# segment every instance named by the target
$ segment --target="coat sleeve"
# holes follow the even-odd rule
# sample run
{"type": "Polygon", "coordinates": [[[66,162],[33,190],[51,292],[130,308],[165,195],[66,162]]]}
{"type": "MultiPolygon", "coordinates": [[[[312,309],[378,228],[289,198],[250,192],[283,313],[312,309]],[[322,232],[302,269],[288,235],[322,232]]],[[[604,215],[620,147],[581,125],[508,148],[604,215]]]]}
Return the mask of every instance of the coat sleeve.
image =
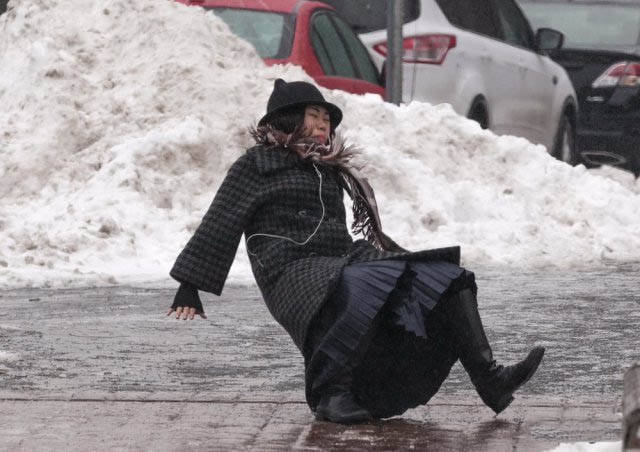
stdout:
{"type": "Polygon", "coordinates": [[[233,164],[217,192],[212,203],[200,224],[178,257],[169,274],[180,283],[187,283],[199,289],[220,295],[235,255],[242,235],[253,215],[258,204],[260,189],[260,177],[249,154],[245,154],[233,164]]]}

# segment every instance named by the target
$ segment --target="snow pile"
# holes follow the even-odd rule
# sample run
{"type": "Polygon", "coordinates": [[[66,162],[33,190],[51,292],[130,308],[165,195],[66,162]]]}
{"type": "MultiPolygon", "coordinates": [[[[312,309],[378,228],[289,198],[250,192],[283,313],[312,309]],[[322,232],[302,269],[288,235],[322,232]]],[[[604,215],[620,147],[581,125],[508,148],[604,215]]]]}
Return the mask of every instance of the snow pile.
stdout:
{"type": "MultiPolygon", "coordinates": [[[[210,13],[167,0],[85,2],[80,0],[13,0],[0,20],[0,202],[0,286],[164,281],[174,258],[194,230],[231,162],[251,143],[246,131],[263,113],[275,77],[310,80],[298,67],[265,67],[251,47],[231,34],[225,24],[210,13]]],[[[406,247],[421,248],[461,244],[465,263],[564,267],[640,260],[640,184],[610,174],[601,176],[554,161],[542,148],[515,137],[499,137],[456,115],[448,105],[412,104],[400,107],[383,103],[376,95],[357,96],[337,91],[324,91],[326,96],[345,110],[344,135],[364,148],[362,160],[372,163],[365,171],[377,192],[385,231],[406,247]]],[[[250,281],[251,275],[243,250],[230,276],[233,281],[250,281]]]]}
{"type": "Polygon", "coordinates": [[[17,362],[19,359],[19,355],[15,353],[8,352],[1,350],[0,351],[0,364],[5,364],[17,362]]]}
{"type": "Polygon", "coordinates": [[[548,451],[549,452],[619,452],[622,448],[622,441],[616,441],[614,442],[597,442],[593,443],[589,442],[569,443],[562,443],[557,447],[548,451]]]}
{"type": "MultiPolygon", "coordinates": [[[[107,282],[164,278],[177,250],[194,228],[226,168],[249,142],[245,131],[265,106],[274,69],[266,69],[251,47],[233,36],[223,22],[199,9],[168,1],[125,2],[121,0],[96,3],[79,1],[12,1],[10,11],[0,18],[1,42],[0,73],[0,156],[0,285],[39,284],[64,280],[107,282]]],[[[301,77],[302,71],[292,67],[293,77],[301,77]]]]}

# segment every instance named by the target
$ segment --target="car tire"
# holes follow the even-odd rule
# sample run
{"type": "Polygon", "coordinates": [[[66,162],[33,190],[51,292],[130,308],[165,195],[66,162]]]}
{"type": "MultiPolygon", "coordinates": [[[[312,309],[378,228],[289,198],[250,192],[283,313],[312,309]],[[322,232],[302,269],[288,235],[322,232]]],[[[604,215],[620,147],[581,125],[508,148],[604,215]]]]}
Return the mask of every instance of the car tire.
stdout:
{"type": "Polygon", "coordinates": [[[485,102],[482,98],[478,97],[474,101],[468,113],[467,118],[475,121],[479,123],[482,129],[486,129],[489,127],[487,110],[485,102]]]}
{"type": "Polygon", "coordinates": [[[575,139],[574,128],[572,118],[569,113],[565,112],[560,119],[557,130],[553,149],[551,153],[555,158],[571,165],[577,165],[577,160],[575,146],[575,139]]]}

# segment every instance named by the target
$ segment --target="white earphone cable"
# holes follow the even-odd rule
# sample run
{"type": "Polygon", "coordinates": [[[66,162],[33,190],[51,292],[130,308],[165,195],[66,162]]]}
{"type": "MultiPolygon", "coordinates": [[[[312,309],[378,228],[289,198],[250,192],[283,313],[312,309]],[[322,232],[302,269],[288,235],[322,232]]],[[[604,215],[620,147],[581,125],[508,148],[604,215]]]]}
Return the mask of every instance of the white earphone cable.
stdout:
{"type": "Polygon", "coordinates": [[[323,180],[322,175],[314,162],[313,166],[319,178],[319,197],[322,209],[321,219],[310,236],[302,242],[299,242],[289,237],[265,233],[256,233],[249,236],[246,240],[247,252],[252,256],[256,257],[259,265],[264,266],[256,254],[251,252],[249,248],[249,242],[252,238],[260,236],[278,239],[286,240],[293,243],[298,246],[304,246],[313,238],[319,229],[325,217],[325,206],[322,197],[322,186],[323,180]]]}

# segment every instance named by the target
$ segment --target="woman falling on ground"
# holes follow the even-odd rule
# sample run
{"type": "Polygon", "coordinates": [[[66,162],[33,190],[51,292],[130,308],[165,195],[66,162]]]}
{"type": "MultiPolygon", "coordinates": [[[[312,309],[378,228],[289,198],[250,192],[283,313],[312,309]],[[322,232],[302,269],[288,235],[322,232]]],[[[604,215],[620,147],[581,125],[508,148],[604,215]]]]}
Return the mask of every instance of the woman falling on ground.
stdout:
{"type": "Polygon", "coordinates": [[[507,368],[496,364],[479,315],[474,274],[459,266],[459,247],[411,252],[403,249],[382,232],[373,190],[349,163],[353,154],[334,134],[343,116],[339,107],[325,101],[317,87],[305,82],[286,82],[278,78],[268,102],[267,111],[252,134],[257,143],[232,165],[204,218],[171,269],[171,276],[181,283],[168,314],[186,320],[205,315],[197,290],[220,294],[243,232],[255,280],[272,315],[287,331],[305,358],[306,399],[317,419],[343,423],[353,423],[397,415],[427,402],[437,391],[459,358],[484,403],[498,414],[512,402],[514,392],[532,377],[544,355],[544,347],[535,347],[524,360],[507,368]],[[347,228],[343,200],[344,191],[352,198],[354,215],[353,231],[367,237],[354,242],[347,228]]]}

